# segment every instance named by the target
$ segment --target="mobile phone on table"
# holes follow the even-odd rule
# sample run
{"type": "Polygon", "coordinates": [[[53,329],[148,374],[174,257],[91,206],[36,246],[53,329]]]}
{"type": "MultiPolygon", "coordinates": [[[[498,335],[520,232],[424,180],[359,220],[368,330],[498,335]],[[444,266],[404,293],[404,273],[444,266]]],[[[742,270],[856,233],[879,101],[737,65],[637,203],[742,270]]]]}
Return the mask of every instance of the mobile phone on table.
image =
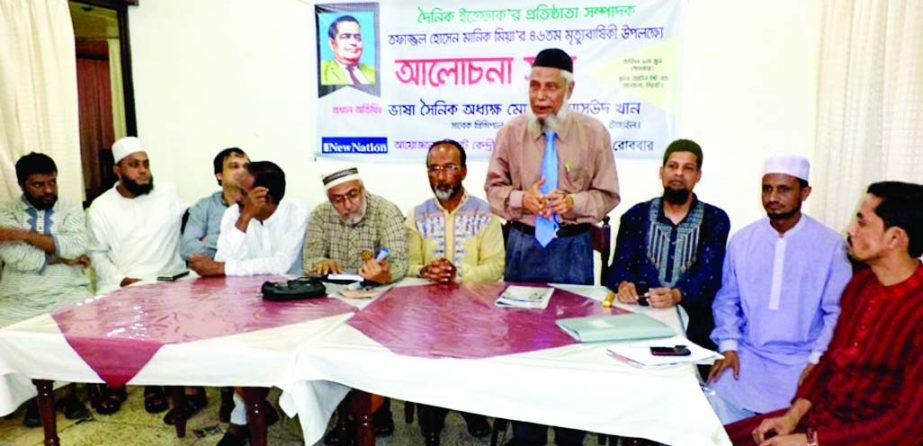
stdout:
{"type": "Polygon", "coordinates": [[[691,355],[691,352],[686,345],[675,345],[673,346],[651,346],[650,349],[651,354],[655,356],[687,356],[691,355]]]}
{"type": "Polygon", "coordinates": [[[635,285],[636,292],[639,298],[638,304],[642,306],[649,306],[649,302],[646,294],[649,292],[650,288],[649,284],[645,281],[638,281],[635,285]]]}
{"type": "Polygon", "coordinates": [[[184,270],[173,273],[164,273],[158,276],[157,279],[159,281],[174,281],[189,274],[189,270],[184,270]]]}

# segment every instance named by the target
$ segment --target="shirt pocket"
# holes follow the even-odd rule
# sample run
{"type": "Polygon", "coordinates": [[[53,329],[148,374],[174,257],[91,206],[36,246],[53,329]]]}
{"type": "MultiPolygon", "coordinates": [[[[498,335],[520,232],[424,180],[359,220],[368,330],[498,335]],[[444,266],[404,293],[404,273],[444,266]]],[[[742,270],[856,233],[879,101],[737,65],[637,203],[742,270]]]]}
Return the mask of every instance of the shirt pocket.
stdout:
{"type": "Polygon", "coordinates": [[[578,168],[572,168],[565,171],[566,182],[565,187],[571,192],[576,192],[585,190],[589,188],[590,176],[586,169],[578,168]]]}

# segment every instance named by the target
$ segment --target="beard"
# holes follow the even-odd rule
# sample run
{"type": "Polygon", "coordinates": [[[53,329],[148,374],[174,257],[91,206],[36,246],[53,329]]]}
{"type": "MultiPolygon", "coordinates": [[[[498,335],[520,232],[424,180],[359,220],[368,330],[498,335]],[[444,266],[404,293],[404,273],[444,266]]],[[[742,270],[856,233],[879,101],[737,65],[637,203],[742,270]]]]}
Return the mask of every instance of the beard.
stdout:
{"type": "Polygon", "coordinates": [[[783,220],[790,219],[801,211],[801,207],[800,204],[791,210],[785,212],[773,213],[767,211],[767,215],[770,220],[783,220]]]}
{"type": "Polygon", "coordinates": [[[439,186],[431,186],[432,191],[436,197],[440,202],[448,200],[456,196],[461,192],[462,188],[460,183],[445,189],[440,189],[439,186]]]}
{"type": "Polygon", "coordinates": [[[341,221],[348,226],[354,226],[358,224],[364,217],[367,211],[367,201],[363,198],[363,203],[358,211],[353,213],[346,216],[340,216],[341,221]]]}
{"type": "Polygon", "coordinates": [[[129,192],[133,195],[137,196],[146,195],[152,191],[154,184],[154,180],[152,176],[147,184],[140,184],[132,180],[125,178],[120,179],[122,186],[129,192]]]}
{"type": "Polygon", "coordinates": [[[545,117],[539,117],[534,114],[530,108],[527,112],[528,126],[531,130],[539,133],[543,133],[546,131],[552,131],[557,132],[566,117],[569,107],[568,102],[566,99],[556,113],[545,117]]]}
{"type": "Polygon", "coordinates": [[[51,209],[55,205],[58,198],[56,194],[44,194],[36,197],[28,194],[24,195],[29,204],[38,210],[46,210],[51,209]]]}
{"type": "Polygon", "coordinates": [[[671,204],[678,205],[683,204],[687,202],[691,194],[690,190],[685,188],[675,189],[677,188],[665,187],[663,193],[663,200],[671,204]]]}

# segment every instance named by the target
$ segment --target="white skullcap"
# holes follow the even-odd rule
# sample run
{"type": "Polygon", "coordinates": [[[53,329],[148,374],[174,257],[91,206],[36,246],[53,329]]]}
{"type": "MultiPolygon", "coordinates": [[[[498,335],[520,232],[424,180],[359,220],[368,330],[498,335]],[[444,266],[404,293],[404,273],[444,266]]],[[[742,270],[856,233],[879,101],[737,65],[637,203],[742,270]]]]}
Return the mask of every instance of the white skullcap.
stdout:
{"type": "Polygon", "coordinates": [[[137,152],[144,151],[140,140],[136,137],[131,136],[129,137],[124,137],[116,141],[112,146],[112,152],[115,164],[118,164],[120,160],[133,153],[137,152]]]}
{"type": "Polygon", "coordinates": [[[357,167],[353,166],[341,168],[335,171],[323,174],[322,178],[326,191],[340,184],[350,181],[357,180],[361,180],[357,167]]]}
{"type": "Polygon", "coordinates": [[[775,174],[773,173],[783,174],[798,178],[807,181],[809,180],[810,164],[807,158],[799,155],[789,154],[783,154],[781,155],[775,155],[767,159],[765,163],[764,174],[775,174]]]}

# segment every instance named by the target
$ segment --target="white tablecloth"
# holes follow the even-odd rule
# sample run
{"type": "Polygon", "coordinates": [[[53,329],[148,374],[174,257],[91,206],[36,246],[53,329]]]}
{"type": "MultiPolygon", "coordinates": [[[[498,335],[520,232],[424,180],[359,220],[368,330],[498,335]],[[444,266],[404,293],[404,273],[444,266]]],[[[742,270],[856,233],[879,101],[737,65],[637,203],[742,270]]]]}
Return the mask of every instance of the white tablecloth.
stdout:
{"type": "MultiPolygon", "coordinates": [[[[238,335],[163,346],[129,384],[279,387],[283,392],[279,405],[290,417],[298,413],[306,444],[312,444],[321,438],[332,414],[350,387],[400,399],[510,419],[576,428],[594,432],[649,438],[668,444],[685,445],[730,444],[727,436],[699,388],[693,366],[661,370],[639,370],[606,356],[604,344],[582,344],[535,352],[476,360],[420,358],[396,355],[345,323],[350,315],[342,315],[238,335]]],[[[73,382],[101,382],[96,374],[67,343],[49,314],[0,329],[0,415],[9,413],[36,393],[31,378],[73,382]]],[[[680,331],[677,310],[651,310],[632,306],[632,311],[645,311],[680,331]]],[[[605,295],[604,288],[565,286],[567,290],[598,299],[605,295]]]]}

